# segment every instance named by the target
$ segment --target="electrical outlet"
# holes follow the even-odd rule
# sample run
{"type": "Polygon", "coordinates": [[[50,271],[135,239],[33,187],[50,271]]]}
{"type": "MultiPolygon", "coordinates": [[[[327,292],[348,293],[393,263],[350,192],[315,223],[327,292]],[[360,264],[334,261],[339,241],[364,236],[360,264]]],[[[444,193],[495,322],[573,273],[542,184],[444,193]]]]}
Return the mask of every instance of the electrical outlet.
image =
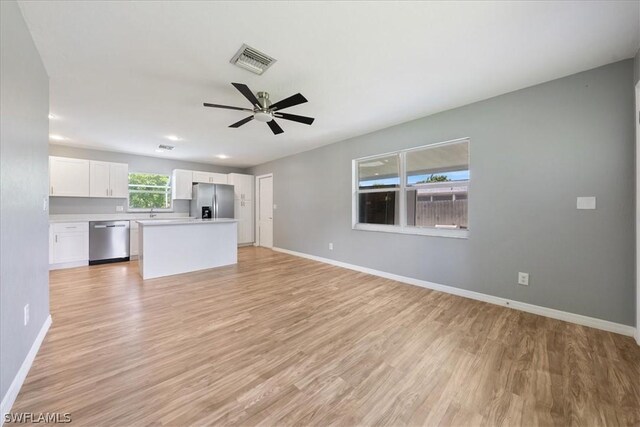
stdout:
{"type": "Polygon", "coordinates": [[[518,283],[519,285],[528,286],[529,284],[529,274],[527,273],[519,272],[518,275],[518,283]]]}
{"type": "Polygon", "coordinates": [[[592,196],[587,196],[589,197],[577,197],[576,207],[580,210],[591,210],[596,209],[596,197],[592,196]]]}
{"type": "Polygon", "coordinates": [[[48,200],[47,196],[44,196],[43,199],[43,211],[47,211],[48,205],[48,200]]]}
{"type": "Polygon", "coordinates": [[[24,324],[25,326],[28,324],[30,315],[29,307],[29,303],[24,306],[24,324]]]}
{"type": "Polygon", "coordinates": [[[116,212],[124,212],[124,206],[120,205],[116,206],[116,212]]]}
{"type": "Polygon", "coordinates": [[[329,250],[333,250],[333,243],[329,243],[329,250]]]}

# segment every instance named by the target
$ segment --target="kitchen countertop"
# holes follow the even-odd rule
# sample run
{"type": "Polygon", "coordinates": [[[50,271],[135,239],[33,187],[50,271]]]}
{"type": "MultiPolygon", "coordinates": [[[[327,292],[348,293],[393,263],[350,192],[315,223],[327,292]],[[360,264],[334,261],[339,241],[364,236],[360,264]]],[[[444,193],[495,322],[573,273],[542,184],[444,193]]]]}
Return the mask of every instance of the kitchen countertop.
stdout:
{"type": "Polygon", "coordinates": [[[67,214],[49,215],[49,223],[82,222],[99,221],[130,220],[128,221],[146,220],[150,220],[150,221],[171,219],[180,220],[192,219],[196,217],[189,217],[187,213],[182,214],[170,212],[163,212],[155,213],[155,217],[151,218],[149,212],[139,213],[129,213],[107,214],[67,214]]]}
{"type": "Polygon", "coordinates": [[[186,225],[209,224],[232,223],[239,222],[234,219],[223,218],[217,219],[205,219],[187,218],[182,219],[162,219],[140,220],[135,221],[142,226],[155,226],[178,225],[186,225]]]}

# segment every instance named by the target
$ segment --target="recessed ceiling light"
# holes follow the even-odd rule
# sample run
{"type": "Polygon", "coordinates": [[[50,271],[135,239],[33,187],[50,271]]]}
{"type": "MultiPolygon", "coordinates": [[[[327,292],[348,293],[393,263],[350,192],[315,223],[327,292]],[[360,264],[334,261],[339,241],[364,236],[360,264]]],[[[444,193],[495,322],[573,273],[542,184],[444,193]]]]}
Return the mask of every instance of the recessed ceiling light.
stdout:
{"type": "Polygon", "coordinates": [[[181,138],[175,135],[167,135],[166,138],[172,141],[180,141],[181,139],[181,138]]]}
{"type": "Polygon", "coordinates": [[[224,154],[220,154],[216,156],[217,158],[222,159],[227,159],[230,157],[224,154]]]}
{"type": "Polygon", "coordinates": [[[55,115],[51,113],[48,116],[48,118],[51,120],[55,120],[59,118],[55,115]]]}
{"type": "Polygon", "coordinates": [[[53,134],[50,134],[49,136],[51,140],[60,141],[66,140],[66,138],[62,136],[53,134]]]}

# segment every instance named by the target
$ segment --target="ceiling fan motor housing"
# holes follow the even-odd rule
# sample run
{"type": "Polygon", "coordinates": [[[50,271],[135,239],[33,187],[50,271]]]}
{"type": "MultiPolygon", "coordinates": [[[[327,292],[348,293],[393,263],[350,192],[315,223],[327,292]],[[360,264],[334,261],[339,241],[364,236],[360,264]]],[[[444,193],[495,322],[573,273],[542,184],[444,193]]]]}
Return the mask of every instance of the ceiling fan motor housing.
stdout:
{"type": "Polygon", "coordinates": [[[257,96],[260,106],[260,108],[255,111],[254,115],[254,119],[261,122],[269,122],[274,119],[269,109],[271,103],[269,99],[269,94],[266,92],[258,92],[257,96]]]}
{"type": "Polygon", "coordinates": [[[266,92],[258,92],[257,95],[261,110],[265,111],[268,110],[271,105],[271,101],[269,99],[269,94],[266,92]]]}

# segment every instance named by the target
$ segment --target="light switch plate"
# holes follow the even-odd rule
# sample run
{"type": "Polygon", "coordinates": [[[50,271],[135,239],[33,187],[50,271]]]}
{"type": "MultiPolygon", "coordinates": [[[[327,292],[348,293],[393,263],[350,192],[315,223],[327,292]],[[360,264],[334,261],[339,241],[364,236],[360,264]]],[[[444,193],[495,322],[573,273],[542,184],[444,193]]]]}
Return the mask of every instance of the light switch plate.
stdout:
{"type": "Polygon", "coordinates": [[[596,209],[596,197],[594,196],[590,196],[588,197],[577,197],[577,209],[583,210],[596,209]]]}

